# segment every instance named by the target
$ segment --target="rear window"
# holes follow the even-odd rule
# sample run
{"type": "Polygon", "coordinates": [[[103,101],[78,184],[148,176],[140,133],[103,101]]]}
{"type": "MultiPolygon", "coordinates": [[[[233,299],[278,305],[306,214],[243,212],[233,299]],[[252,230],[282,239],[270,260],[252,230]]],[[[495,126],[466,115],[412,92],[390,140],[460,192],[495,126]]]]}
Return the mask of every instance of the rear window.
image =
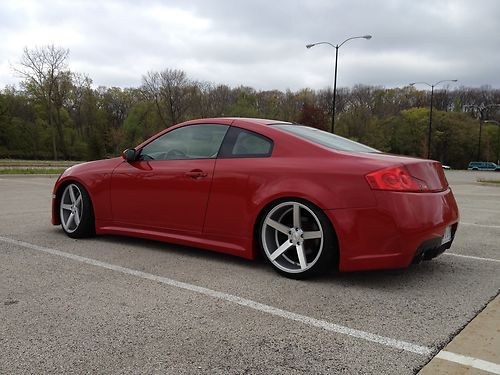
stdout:
{"type": "Polygon", "coordinates": [[[302,125],[280,124],[274,124],[273,126],[323,146],[336,150],[354,152],[364,152],[377,153],[381,151],[362,144],[328,132],[302,125]]]}

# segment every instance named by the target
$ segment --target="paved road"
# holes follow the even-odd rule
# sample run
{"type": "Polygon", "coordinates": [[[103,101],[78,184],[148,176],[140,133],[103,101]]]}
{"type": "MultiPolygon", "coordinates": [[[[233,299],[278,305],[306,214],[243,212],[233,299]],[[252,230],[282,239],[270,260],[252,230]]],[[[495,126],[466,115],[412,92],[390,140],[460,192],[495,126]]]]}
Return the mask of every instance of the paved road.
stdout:
{"type": "Polygon", "coordinates": [[[262,261],[249,261],[201,250],[143,240],[104,236],[83,240],[71,240],[49,222],[51,190],[55,179],[44,177],[0,177],[0,369],[0,373],[163,373],[235,373],[347,373],[412,374],[426,364],[435,352],[447,343],[499,292],[500,284],[500,188],[476,183],[477,176],[500,179],[500,173],[448,171],[447,175],[460,206],[462,223],[450,253],[467,256],[448,255],[402,270],[328,275],[311,281],[288,280],[276,274],[262,261]]]}

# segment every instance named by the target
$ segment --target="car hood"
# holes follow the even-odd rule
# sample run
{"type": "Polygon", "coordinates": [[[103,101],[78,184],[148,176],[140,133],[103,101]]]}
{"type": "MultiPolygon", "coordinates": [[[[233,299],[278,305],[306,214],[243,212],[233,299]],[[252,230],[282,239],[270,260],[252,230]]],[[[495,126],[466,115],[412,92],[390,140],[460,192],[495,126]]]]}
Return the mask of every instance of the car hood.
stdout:
{"type": "Polygon", "coordinates": [[[114,157],[116,158],[91,161],[79,164],[77,164],[66,169],[61,176],[61,178],[68,176],[80,175],[83,174],[96,172],[103,173],[111,173],[117,166],[123,162],[123,158],[119,157],[114,157]]]}

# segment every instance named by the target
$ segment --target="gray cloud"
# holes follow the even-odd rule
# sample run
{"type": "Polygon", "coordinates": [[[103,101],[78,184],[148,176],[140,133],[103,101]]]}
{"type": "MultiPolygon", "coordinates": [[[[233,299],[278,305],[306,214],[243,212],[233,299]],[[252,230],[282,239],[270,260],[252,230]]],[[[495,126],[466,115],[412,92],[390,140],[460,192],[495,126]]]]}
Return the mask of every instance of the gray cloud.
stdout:
{"type": "Polygon", "coordinates": [[[188,2],[170,1],[29,1],[9,0],[0,2],[0,30],[3,41],[0,45],[0,86],[18,81],[8,65],[19,60],[23,47],[51,44],[70,48],[70,69],[90,75],[96,85],[119,86],[138,86],[146,71],[173,68],[184,69],[190,78],[234,85],[246,85],[261,89],[297,89],[305,87],[322,88],[330,86],[332,81],[334,49],[321,45],[307,51],[304,44],[325,40],[338,43],[350,36],[372,34],[373,40],[353,40],[339,50],[339,86],[351,86],[358,83],[395,87],[422,80],[430,82],[451,78],[459,78],[459,85],[478,86],[487,84],[500,88],[498,69],[500,65],[500,27],[497,19],[500,14],[500,2],[494,0],[464,1],[359,0],[273,1],[210,1],[196,0],[188,2]]]}

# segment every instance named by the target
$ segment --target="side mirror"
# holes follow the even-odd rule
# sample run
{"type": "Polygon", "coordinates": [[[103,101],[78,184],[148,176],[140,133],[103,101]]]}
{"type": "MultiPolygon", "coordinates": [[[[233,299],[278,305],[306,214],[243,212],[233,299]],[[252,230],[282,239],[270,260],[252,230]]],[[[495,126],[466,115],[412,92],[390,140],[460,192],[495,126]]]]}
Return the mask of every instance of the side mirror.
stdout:
{"type": "Polygon", "coordinates": [[[122,152],[122,158],[128,162],[134,162],[136,159],[136,150],[134,149],[127,149],[122,152]]]}

